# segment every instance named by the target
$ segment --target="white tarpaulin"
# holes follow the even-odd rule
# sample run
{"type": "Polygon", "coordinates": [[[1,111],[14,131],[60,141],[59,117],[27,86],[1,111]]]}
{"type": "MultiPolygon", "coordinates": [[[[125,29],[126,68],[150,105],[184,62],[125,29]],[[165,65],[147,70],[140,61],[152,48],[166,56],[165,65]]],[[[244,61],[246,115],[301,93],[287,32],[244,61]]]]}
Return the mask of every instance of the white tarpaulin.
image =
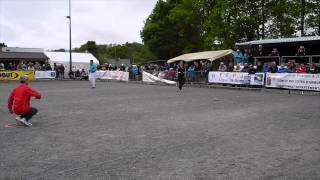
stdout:
{"type": "Polygon", "coordinates": [[[156,82],[160,82],[168,84],[176,84],[176,82],[174,81],[172,81],[161,78],[158,77],[144,71],[143,70],[143,74],[142,81],[144,82],[148,82],[152,83],[156,82]]]}
{"type": "Polygon", "coordinates": [[[194,53],[192,53],[184,54],[180,56],[173,58],[167,61],[167,63],[171,63],[179,61],[191,62],[192,61],[206,59],[212,62],[213,61],[220,58],[224,57],[228,55],[232,55],[234,52],[235,51],[229,49],[229,50],[210,51],[209,51],[194,53]]]}
{"type": "Polygon", "coordinates": [[[96,71],[96,78],[106,80],[114,80],[125,81],[129,81],[129,72],[117,71],[96,71]]]}
{"type": "Polygon", "coordinates": [[[267,73],[266,78],[266,87],[282,88],[289,89],[309,90],[316,91],[320,91],[320,74],[309,74],[289,73],[267,73]]]}
{"type": "Polygon", "coordinates": [[[35,79],[55,79],[56,76],[56,72],[54,71],[35,71],[35,79]]]}

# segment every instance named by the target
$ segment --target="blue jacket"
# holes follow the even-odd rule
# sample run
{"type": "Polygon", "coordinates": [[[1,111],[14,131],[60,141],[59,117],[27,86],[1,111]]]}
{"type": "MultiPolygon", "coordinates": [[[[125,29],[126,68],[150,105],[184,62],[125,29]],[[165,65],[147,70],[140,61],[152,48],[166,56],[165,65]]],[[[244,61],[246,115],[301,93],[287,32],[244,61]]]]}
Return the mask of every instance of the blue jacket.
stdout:
{"type": "Polygon", "coordinates": [[[280,67],[277,72],[278,73],[287,73],[288,71],[289,70],[285,67],[280,67]]]}
{"type": "Polygon", "coordinates": [[[90,64],[89,67],[89,73],[93,73],[96,72],[97,68],[97,65],[95,64],[90,64]]]}
{"type": "Polygon", "coordinates": [[[243,58],[244,58],[241,52],[237,52],[234,54],[234,58],[237,64],[243,63],[243,58]]]}

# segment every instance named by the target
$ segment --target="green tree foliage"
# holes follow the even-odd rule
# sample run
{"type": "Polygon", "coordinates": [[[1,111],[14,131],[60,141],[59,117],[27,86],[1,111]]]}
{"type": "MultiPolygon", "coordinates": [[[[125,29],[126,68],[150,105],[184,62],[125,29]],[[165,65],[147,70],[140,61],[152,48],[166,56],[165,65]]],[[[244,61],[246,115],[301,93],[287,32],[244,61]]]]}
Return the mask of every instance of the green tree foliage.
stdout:
{"type": "Polygon", "coordinates": [[[311,35],[320,34],[320,0],[158,0],[158,1],[152,12],[146,21],[143,29],[141,32],[141,36],[144,43],[154,54],[163,59],[167,59],[185,53],[205,50],[233,48],[236,42],[240,42],[268,38],[291,37],[301,35],[311,35]]]}

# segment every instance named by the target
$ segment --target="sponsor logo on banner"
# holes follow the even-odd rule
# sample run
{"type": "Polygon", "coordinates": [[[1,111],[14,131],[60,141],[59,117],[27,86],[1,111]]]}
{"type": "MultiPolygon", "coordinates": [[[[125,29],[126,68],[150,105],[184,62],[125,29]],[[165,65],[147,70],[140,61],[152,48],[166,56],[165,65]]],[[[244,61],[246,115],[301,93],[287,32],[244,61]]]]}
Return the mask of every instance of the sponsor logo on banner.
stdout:
{"type": "Polygon", "coordinates": [[[98,71],[96,72],[96,76],[98,79],[111,80],[128,81],[129,81],[129,72],[117,71],[98,71]]]}
{"type": "Polygon", "coordinates": [[[56,75],[56,72],[54,71],[36,71],[35,74],[35,78],[38,79],[55,79],[56,75]]]}
{"type": "Polygon", "coordinates": [[[283,88],[288,89],[309,90],[316,91],[320,91],[320,74],[309,74],[289,73],[267,73],[266,78],[266,87],[283,88]]]}
{"type": "Polygon", "coordinates": [[[0,80],[19,80],[20,78],[20,76],[27,75],[29,76],[29,80],[34,80],[34,71],[0,71],[0,80]]]}

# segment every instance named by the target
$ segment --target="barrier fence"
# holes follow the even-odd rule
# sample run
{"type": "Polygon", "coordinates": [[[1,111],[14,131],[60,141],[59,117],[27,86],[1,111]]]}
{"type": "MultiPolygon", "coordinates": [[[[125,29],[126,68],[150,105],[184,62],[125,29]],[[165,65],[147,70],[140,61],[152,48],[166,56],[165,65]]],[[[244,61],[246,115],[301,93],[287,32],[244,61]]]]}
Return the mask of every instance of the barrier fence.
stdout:
{"type": "MultiPolygon", "coordinates": [[[[252,74],[237,72],[219,72],[215,71],[205,72],[187,71],[185,74],[186,83],[218,84],[223,84],[251,86],[265,87],[269,88],[290,89],[309,91],[320,91],[320,74],[284,73],[258,73],[252,74]]],[[[99,79],[104,80],[129,81],[137,81],[157,83],[174,84],[177,79],[177,75],[175,71],[143,71],[142,73],[134,75],[128,72],[118,71],[97,71],[95,76],[99,79]]],[[[28,75],[31,80],[52,79],[56,78],[56,71],[0,71],[0,80],[8,81],[9,80],[19,80],[19,77],[23,75],[28,75]]]]}

